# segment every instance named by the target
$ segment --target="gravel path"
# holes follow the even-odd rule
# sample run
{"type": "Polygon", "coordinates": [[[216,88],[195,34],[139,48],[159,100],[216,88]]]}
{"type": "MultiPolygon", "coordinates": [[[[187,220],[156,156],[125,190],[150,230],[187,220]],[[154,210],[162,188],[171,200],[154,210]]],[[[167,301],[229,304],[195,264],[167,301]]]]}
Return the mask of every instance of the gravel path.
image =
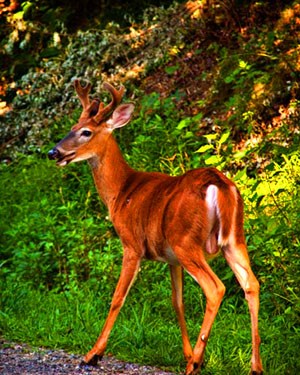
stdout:
{"type": "Polygon", "coordinates": [[[79,366],[82,356],[67,353],[62,350],[52,350],[41,348],[33,348],[25,344],[10,343],[0,339],[0,374],[4,375],[78,375],[123,374],[127,375],[140,374],[163,375],[173,375],[169,372],[167,372],[148,366],[143,366],[135,364],[123,362],[111,357],[105,356],[97,367],[83,366],[79,366]]]}

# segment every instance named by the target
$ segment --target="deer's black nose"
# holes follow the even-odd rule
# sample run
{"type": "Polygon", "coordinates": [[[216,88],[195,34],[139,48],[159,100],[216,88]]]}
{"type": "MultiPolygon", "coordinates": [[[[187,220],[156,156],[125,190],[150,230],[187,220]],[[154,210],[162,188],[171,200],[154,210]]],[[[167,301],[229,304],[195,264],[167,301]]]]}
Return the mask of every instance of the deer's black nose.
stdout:
{"type": "Polygon", "coordinates": [[[54,160],[59,158],[60,157],[60,153],[58,149],[55,147],[48,152],[48,157],[50,160],[54,160]]]}

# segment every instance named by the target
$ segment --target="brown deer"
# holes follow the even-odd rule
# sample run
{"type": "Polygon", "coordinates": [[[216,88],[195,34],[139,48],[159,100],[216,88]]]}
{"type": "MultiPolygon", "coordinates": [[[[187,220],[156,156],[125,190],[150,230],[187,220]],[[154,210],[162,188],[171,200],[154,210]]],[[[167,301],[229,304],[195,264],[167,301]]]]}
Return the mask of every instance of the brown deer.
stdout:
{"type": "Polygon", "coordinates": [[[130,121],[134,108],[133,104],[120,104],[124,91],[122,86],[118,91],[108,83],[104,83],[104,88],[110,92],[113,100],[106,106],[95,99],[89,100],[90,83],[82,87],[79,80],[75,80],[75,87],[83,108],[79,121],[65,138],[60,141],[48,154],[49,158],[56,160],[57,166],[64,166],[71,162],[87,160],[91,167],[95,183],[100,196],[108,209],[110,217],[121,240],[124,250],[121,274],[114,293],[109,313],[101,333],[94,346],[84,357],[84,364],[96,365],[98,360],[103,356],[111,330],[144,258],[169,263],[172,283],[172,300],[178,319],[182,336],[184,355],[187,361],[186,374],[195,374],[200,372],[206,346],[214,320],[226,288],[209,266],[207,258],[217,253],[219,249],[232,269],[245,293],[251,317],[252,335],[252,374],[262,374],[263,370],[259,351],[260,339],[258,330],[259,284],[251,269],[245,241],[243,226],[243,202],[241,196],[234,183],[215,168],[199,168],[176,177],[156,172],[148,173],[133,170],[125,161],[112,134],[113,130],[124,126],[130,121]],[[183,268],[193,277],[203,290],[206,298],[206,310],[197,342],[193,350],[190,344],[184,314],[183,293],[183,268]]]}

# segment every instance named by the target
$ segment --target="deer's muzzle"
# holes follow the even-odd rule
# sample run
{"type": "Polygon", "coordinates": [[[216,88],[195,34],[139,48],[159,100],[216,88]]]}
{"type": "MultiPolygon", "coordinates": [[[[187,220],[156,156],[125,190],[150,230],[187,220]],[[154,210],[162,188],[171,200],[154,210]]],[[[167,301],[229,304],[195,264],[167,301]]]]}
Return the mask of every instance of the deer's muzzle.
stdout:
{"type": "Polygon", "coordinates": [[[59,159],[61,156],[60,151],[55,147],[49,151],[48,154],[48,158],[51,160],[59,159]]]}
{"type": "Polygon", "coordinates": [[[55,147],[49,151],[48,154],[48,158],[51,160],[56,160],[56,165],[60,166],[64,166],[68,164],[73,160],[75,156],[75,152],[74,151],[67,153],[61,151],[56,147],[55,147]]]}

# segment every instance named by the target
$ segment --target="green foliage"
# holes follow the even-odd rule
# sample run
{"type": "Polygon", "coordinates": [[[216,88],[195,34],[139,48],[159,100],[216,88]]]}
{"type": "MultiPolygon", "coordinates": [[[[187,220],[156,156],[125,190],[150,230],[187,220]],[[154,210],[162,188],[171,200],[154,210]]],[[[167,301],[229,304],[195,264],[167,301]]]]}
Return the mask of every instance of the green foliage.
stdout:
{"type": "MultiPolygon", "coordinates": [[[[174,175],[181,173],[196,166],[196,159],[191,150],[196,147],[203,141],[200,137],[195,137],[195,133],[198,127],[201,114],[191,117],[186,117],[182,119],[176,108],[176,104],[179,98],[176,95],[162,100],[158,94],[154,93],[142,98],[140,116],[132,122],[129,128],[130,136],[134,139],[126,154],[130,164],[136,168],[150,171],[157,170],[174,175]],[[161,140],[158,144],[157,140],[161,140]]],[[[123,131],[129,132],[128,128],[123,131]]],[[[122,138],[120,140],[122,145],[122,138]]]]}
{"type": "Polygon", "coordinates": [[[246,207],[248,207],[248,220],[250,248],[252,252],[254,261],[264,272],[260,271],[263,291],[262,299],[266,305],[271,306],[280,314],[289,314],[291,319],[296,319],[300,312],[299,293],[299,268],[300,264],[299,249],[299,242],[300,234],[298,225],[300,208],[299,201],[300,155],[291,153],[288,157],[284,155],[282,164],[273,163],[269,165],[268,172],[262,178],[252,182],[252,186],[246,197],[246,207]]]}
{"type": "Polygon", "coordinates": [[[12,280],[24,282],[33,287],[50,289],[54,288],[69,287],[76,288],[81,281],[94,277],[99,277],[104,269],[108,270],[108,274],[103,274],[104,281],[115,283],[117,275],[114,271],[114,265],[118,263],[115,257],[119,258],[119,252],[115,253],[117,245],[113,237],[113,228],[106,218],[106,213],[99,203],[88,168],[84,164],[78,172],[72,168],[62,171],[44,160],[38,160],[32,157],[26,157],[14,166],[7,167],[3,165],[2,172],[1,197],[1,231],[3,238],[1,256],[2,261],[1,274],[12,280]],[[14,168],[14,178],[11,182],[11,172],[14,168]],[[12,205],[11,196],[15,199],[12,205]],[[10,189],[5,188],[9,185],[10,189]]]}
{"type": "MultiPolygon", "coordinates": [[[[131,31],[126,29],[124,37],[124,31],[117,23],[111,22],[104,28],[76,32],[76,35],[67,35],[64,48],[59,57],[50,59],[45,56],[39,60],[39,69],[29,70],[28,74],[23,74],[17,82],[19,93],[13,100],[13,111],[9,112],[2,120],[0,124],[0,136],[3,141],[0,151],[2,158],[15,158],[18,152],[39,152],[44,144],[55,135],[55,127],[54,122],[72,111],[74,107],[78,108],[78,101],[71,81],[76,77],[86,78],[92,82],[96,95],[102,91],[102,84],[101,80],[112,74],[118,75],[120,79],[126,79],[127,71],[122,66],[133,50],[137,55],[141,54],[141,60],[142,71],[150,69],[164,59],[162,52],[163,44],[154,48],[144,49],[145,40],[138,35],[132,35],[131,31]]],[[[155,13],[153,9],[147,10],[142,28],[147,29],[157,22],[157,17],[161,18],[162,26],[169,14],[162,8],[158,8],[155,13]]],[[[164,39],[165,50],[168,50],[170,44],[174,42],[177,34],[164,39]]],[[[155,43],[160,37],[161,28],[154,28],[151,35],[155,43]]],[[[168,12],[175,13],[176,6],[168,12]]],[[[132,69],[136,66],[134,62],[132,69]]]]}
{"type": "Polygon", "coordinates": [[[204,162],[208,166],[214,166],[223,169],[226,164],[228,163],[229,159],[228,149],[230,145],[230,141],[229,139],[230,133],[228,130],[220,135],[216,133],[205,135],[204,136],[208,143],[204,145],[194,152],[201,154],[202,158],[200,160],[204,162]]]}
{"type": "MultiPolygon", "coordinates": [[[[231,22],[225,22],[224,18],[228,11],[225,3],[212,6],[202,17],[190,10],[188,5],[174,4],[167,9],[153,7],[145,9],[142,22],[125,29],[113,21],[105,23],[105,27],[94,27],[86,31],[79,30],[74,34],[61,34],[65,18],[58,16],[48,3],[37,9],[34,2],[25,2],[22,7],[36,15],[24,21],[27,26],[32,22],[34,28],[39,26],[34,21],[41,10],[50,26],[46,31],[49,49],[59,48],[59,55],[55,57],[43,56],[38,60],[38,66],[24,74],[6,90],[17,94],[13,102],[13,110],[1,119],[0,134],[3,144],[0,149],[2,159],[15,158],[17,152],[29,152],[37,151],[54,136],[53,129],[55,121],[73,110],[74,106],[78,107],[71,84],[74,77],[84,77],[92,81],[96,93],[101,91],[101,80],[110,78],[116,81],[126,81],[130,96],[136,89],[128,82],[138,82],[155,70],[162,68],[163,74],[158,75],[163,85],[149,85],[155,90],[171,93],[179,98],[176,110],[196,114],[200,106],[203,113],[202,129],[209,133],[216,127],[230,127],[233,140],[238,142],[243,136],[247,141],[252,134],[258,133],[256,143],[263,142],[274,117],[278,115],[278,109],[282,106],[290,112],[284,127],[295,134],[299,118],[299,104],[293,109],[298,92],[297,37],[298,33],[297,22],[298,10],[296,6],[290,6],[293,17],[285,19],[283,6],[274,9],[278,22],[271,19],[268,31],[255,20],[262,14],[269,18],[268,2],[256,3],[246,11],[251,11],[251,22],[249,26],[249,15],[244,17],[245,3],[236,3],[239,28],[234,28],[234,20],[228,15],[231,22]],[[218,34],[214,29],[218,30],[221,24],[225,31],[218,34]],[[240,33],[245,22],[244,33],[240,33]],[[218,14],[222,9],[225,14],[218,14]],[[60,36],[61,43],[57,42],[60,36]]],[[[65,17],[77,10],[88,13],[89,3],[82,10],[76,1],[71,8],[68,2],[55,10],[60,14],[67,9],[65,17]]],[[[30,58],[33,54],[26,50],[26,55],[30,58]]]]}
{"type": "MultiPolygon", "coordinates": [[[[39,67],[41,59],[64,58],[64,48],[68,42],[70,36],[78,30],[86,29],[87,23],[91,29],[94,26],[103,28],[112,21],[120,23],[123,27],[136,20],[141,18],[145,9],[151,6],[159,6],[162,2],[158,0],[121,1],[117,0],[112,1],[82,0],[65,1],[51,0],[30,0],[32,1],[15,2],[11,1],[9,6],[2,4],[0,8],[1,19],[0,40],[0,52],[2,68],[5,78],[5,84],[9,85],[7,99],[16,94],[14,83],[32,68],[39,67]]],[[[168,6],[173,2],[169,0],[163,2],[162,6],[168,6]]],[[[5,93],[0,88],[0,95],[5,97],[5,93]]]]}
{"type": "MultiPolygon", "coordinates": [[[[266,374],[297,374],[300,370],[298,357],[300,294],[299,260],[300,164],[298,127],[300,110],[298,82],[299,68],[297,64],[297,6],[291,7],[294,16],[289,19],[279,12],[268,26],[251,24],[260,14],[267,15],[266,2],[254,2],[247,10],[247,27],[242,34],[241,30],[245,19],[236,12],[226,20],[216,12],[227,8],[224,2],[210,8],[198,18],[189,16],[187,9],[173,5],[168,10],[151,8],[145,12],[142,24],[125,30],[112,21],[103,27],[66,36],[65,46],[55,58],[50,56],[57,28],[51,29],[51,38],[36,69],[21,77],[17,84],[19,93],[14,100],[14,110],[1,120],[2,158],[12,162],[1,164],[0,207],[0,287],[1,291],[0,332],[6,338],[77,351],[84,353],[96,338],[104,321],[121,266],[122,248],[95,190],[88,166],[84,162],[60,169],[44,159],[51,139],[53,143],[66,133],[78,118],[78,102],[71,84],[73,77],[83,77],[93,81],[95,93],[101,91],[101,81],[110,77],[116,81],[127,80],[128,96],[136,96],[136,118],[116,135],[127,160],[132,167],[143,170],[156,170],[175,175],[200,166],[215,166],[235,180],[245,200],[245,226],[249,251],[253,267],[261,283],[261,319],[262,353],[266,374]],[[144,95],[136,87],[142,77],[160,70],[158,87],[152,77],[152,94],[144,95]],[[157,87],[166,89],[161,94],[155,92],[157,87]]],[[[165,366],[180,371],[184,368],[179,331],[170,301],[170,280],[167,266],[145,261],[113,331],[108,350],[125,359],[165,366]]],[[[246,374],[249,370],[251,340],[247,307],[232,273],[222,257],[212,262],[212,267],[226,285],[227,293],[216,321],[207,350],[205,374],[246,374]]],[[[187,318],[191,339],[195,343],[205,307],[204,299],[199,287],[187,276],[185,292],[187,318]]],[[[25,13],[33,10],[28,2],[23,4],[25,13]]]]}

